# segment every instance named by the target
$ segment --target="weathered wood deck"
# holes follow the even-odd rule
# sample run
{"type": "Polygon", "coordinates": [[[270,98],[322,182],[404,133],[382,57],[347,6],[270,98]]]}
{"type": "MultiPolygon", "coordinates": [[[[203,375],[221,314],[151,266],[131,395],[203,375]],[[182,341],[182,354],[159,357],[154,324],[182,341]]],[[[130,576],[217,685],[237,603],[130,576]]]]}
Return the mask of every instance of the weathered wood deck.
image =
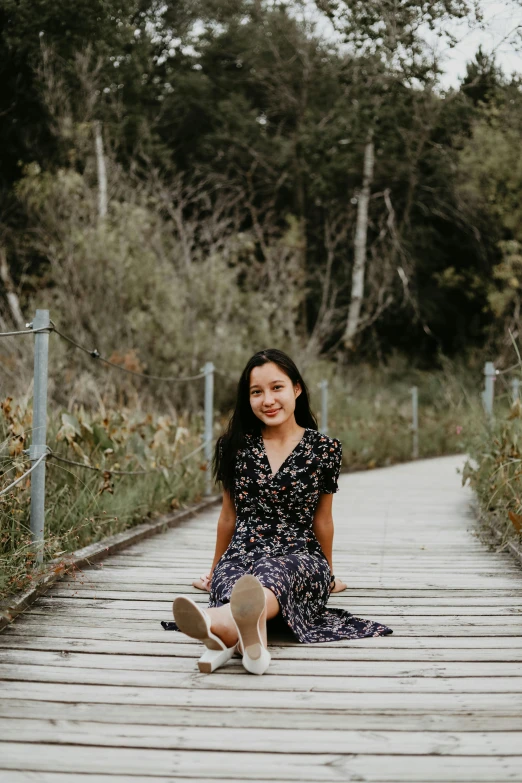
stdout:
{"type": "Polygon", "coordinates": [[[158,621],[171,618],[171,603],[175,593],[191,592],[204,602],[206,597],[186,585],[208,566],[213,552],[217,507],[161,536],[150,539],[56,586],[0,636],[0,781],[128,783],[224,779],[246,781],[468,781],[522,781],[522,571],[508,555],[489,552],[472,533],[474,521],[469,509],[470,491],[461,489],[456,470],[461,458],[444,458],[342,477],[334,505],[336,528],[334,570],[349,583],[349,591],[334,597],[333,604],[349,608],[354,614],[381,620],[394,629],[394,636],[315,646],[280,644],[272,647],[273,661],[263,678],[246,674],[238,659],[209,676],[198,673],[195,663],[201,647],[178,633],[163,631],[158,621]]]}

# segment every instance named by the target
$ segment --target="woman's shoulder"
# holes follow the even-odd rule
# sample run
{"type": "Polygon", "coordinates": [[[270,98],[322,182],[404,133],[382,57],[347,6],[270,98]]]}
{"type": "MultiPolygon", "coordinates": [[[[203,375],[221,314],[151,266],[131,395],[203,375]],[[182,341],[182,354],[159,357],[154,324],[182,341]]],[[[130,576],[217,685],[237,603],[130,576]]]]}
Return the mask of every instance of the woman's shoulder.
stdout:
{"type": "Polygon", "coordinates": [[[337,452],[342,450],[342,444],[340,440],[334,437],[329,436],[317,430],[310,430],[313,439],[319,450],[327,452],[337,452]]]}

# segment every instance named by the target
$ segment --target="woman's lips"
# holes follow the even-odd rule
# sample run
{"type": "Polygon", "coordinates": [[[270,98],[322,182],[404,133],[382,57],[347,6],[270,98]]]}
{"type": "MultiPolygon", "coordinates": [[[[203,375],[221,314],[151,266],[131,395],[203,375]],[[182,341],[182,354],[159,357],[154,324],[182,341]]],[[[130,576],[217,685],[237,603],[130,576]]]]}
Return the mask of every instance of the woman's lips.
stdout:
{"type": "Polygon", "coordinates": [[[265,415],[269,416],[273,416],[282,409],[278,409],[274,411],[267,411],[266,410],[265,415]]]}

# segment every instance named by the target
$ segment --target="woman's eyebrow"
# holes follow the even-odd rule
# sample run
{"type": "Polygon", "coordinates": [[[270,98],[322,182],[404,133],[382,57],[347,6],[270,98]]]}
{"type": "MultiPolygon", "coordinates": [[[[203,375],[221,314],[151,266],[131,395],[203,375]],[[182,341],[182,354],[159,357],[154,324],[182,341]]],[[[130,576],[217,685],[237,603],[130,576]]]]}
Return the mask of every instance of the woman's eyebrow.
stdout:
{"type": "MultiPolygon", "coordinates": [[[[273,380],[269,382],[269,384],[278,383],[284,383],[284,380],[280,379],[282,380],[277,379],[279,380],[273,380]]],[[[254,384],[250,386],[250,390],[259,386],[258,384],[254,384]]]]}

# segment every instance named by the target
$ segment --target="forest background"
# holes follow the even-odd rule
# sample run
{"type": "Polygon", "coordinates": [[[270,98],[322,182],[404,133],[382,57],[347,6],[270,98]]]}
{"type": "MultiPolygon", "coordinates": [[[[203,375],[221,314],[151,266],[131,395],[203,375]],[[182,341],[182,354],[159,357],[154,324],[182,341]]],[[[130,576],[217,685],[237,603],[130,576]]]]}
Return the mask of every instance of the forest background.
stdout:
{"type": "MultiPolygon", "coordinates": [[[[505,75],[492,58],[479,49],[458,86],[442,89],[440,56],[425,41],[426,31],[451,47],[451,21],[465,18],[480,25],[481,4],[464,0],[285,3],[256,0],[77,0],[0,0],[1,117],[0,132],[0,331],[24,328],[37,307],[48,308],[58,328],[128,370],[167,376],[196,375],[208,359],[221,371],[216,382],[216,435],[220,432],[234,398],[235,382],[248,356],[261,348],[280,347],[295,358],[319,407],[317,382],[330,380],[330,431],[343,440],[346,468],[376,467],[411,456],[409,385],[418,384],[421,397],[421,457],[461,450],[477,433],[483,360],[495,360],[498,368],[513,363],[520,328],[522,273],[522,92],[520,75],[505,75]]],[[[93,476],[53,464],[48,473],[48,554],[55,555],[199,496],[205,467],[199,459],[174,472],[168,466],[201,441],[202,383],[174,384],[137,380],[101,366],[51,334],[50,444],[89,467],[163,467],[157,478],[116,484],[113,475],[93,476]]],[[[0,348],[3,485],[28,467],[23,453],[31,439],[32,349],[26,338],[1,341],[0,348]]],[[[29,555],[28,482],[1,504],[2,544],[9,588],[22,585],[29,555]]]]}

